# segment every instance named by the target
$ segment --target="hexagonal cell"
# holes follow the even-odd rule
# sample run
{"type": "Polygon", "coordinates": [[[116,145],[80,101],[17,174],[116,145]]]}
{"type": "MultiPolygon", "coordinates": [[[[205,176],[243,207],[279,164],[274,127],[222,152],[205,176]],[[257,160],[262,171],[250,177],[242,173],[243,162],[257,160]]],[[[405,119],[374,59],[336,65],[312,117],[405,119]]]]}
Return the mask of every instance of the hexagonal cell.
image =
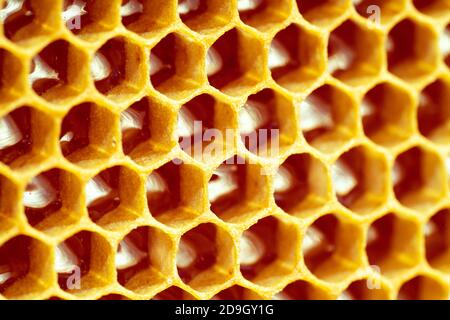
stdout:
{"type": "Polygon", "coordinates": [[[62,122],[60,133],[60,146],[62,154],[70,161],[79,165],[91,165],[93,160],[104,160],[110,157],[117,147],[113,133],[117,125],[117,118],[108,109],[99,106],[93,103],[83,103],[73,108],[67,113],[62,122]]]}
{"type": "Polygon", "coordinates": [[[291,12],[292,6],[291,2],[287,0],[238,0],[238,9],[241,21],[248,25],[262,30],[266,30],[275,25],[281,23],[288,18],[291,12]]]}
{"type": "Polygon", "coordinates": [[[24,72],[24,68],[20,59],[15,56],[11,53],[4,49],[0,48],[0,103],[8,103],[21,96],[25,90],[25,84],[22,79],[25,78],[24,72]]]}
{"type": "Polygon", "coordinates": [[[119,14],[117,6],[113,5],[107,0],[64,0],[62,11],[62,18],[68,30],[86,40],[92,40],[94,41],[98,39],[98,34],[112,30],[118,22],[119,14]]]}
{"type": "Polygon", "coordinates": [[[385,24],[391,21],[400,14],[401,14],[404,9],[406,4],[406,0],[353,0],[353,4],[357,12],[363,17],[375,23],[381,23],[385,24]]]}
{"type": "Polygon", "coordinates": [[[211,207],[211,211],[226,222],[239,223],[246,219],[253,217],[256,211],[263,209],[268,203],[270,195],[266,186],[268,182],[265,173],[264,168],[256,164],[249,163],[241,157],[235,156],[225,161],[215,170],[208,183],[208,197],[211,207]]]}
{"type": "Polygon", "coordinates": [[[363,279],[352,282],[339,296],[338,300],[389,300],[389,289],[384,286],[380,284],[375,285],[374,283],[375,279],[363,279]]]}
{"type": "Polygon", "coordinates": [[[413,3],[417,10],[427,15],[434,16],[432,17],[446,16],[450,10],[450,4],[448,1],[444,0],[413,0],[413,3]]]}
{"type": "Polygon", "coordinates": [[[236,117],[231,106],[218,100],[212,96],[204,94],[193,99],[182,106],[178,114],[178,124],[177,128],[178,142],[182,150],[195,159],[206,163],[219,161],[223,161],[229,151],[233,150],[235,143],[234,138],[234,130],[230,130],[236,126],[236,117]]]}
{"type": "Polygon", "coordinates": [[[405,19],[396,25],[389,33],[386,46],[387,50],[388,68],[390,72],[404,80],[409,81],[418,80],[427,75],[433,72],[437,65],[438,61],[438,51],[437,36],[429,26],[410,19],[405,19]],[[423,51],[422,48],[429,48],[423,51]]]}
{"type": "Polygon", "coordinates": [[[201,86],[204,80],[199,63],[200,57],[204,55],[203,49],[197,44],[191,40],[180,34],[172,33],[163,38],[151,51],[150,56],[150,79],[152,84],[155,89],[171,98],[177,99],[181,99],[187,96],[196,89],[201,86]]]}
{"type": "Polygon", "coordinates": [[[0,292],[6,299],[22,299],[31,294],[47,290],[52,280],[51,267],[51,252],[49,247],[37,240],[24,235],[20,235],[8,241],[0,246],[0,292]]]}
{"type": "Polygon", "coordinates": [[[147,227],[140,227],[133,230],[124,237],[120,242],[118,246],[115,258],[115,265],[117,272],[117,280],[121,285],[134,292],[144,294],[152,290],[163,282],[165,277],[170,275],[171,271],[171,264],[166,255],[172,250],[170,238],[164,233],[158,229],[147,227]]]}
{"type": "Polygon", "coordinates": [[[332,295],[323,288],[304,280],[298,280],[288,285],[281,291],[276,294],[272,299],[281,300],[329,300],[333,298],[332,295]]]}
{"type": "Polygon", "coordinates": [[[281,31],[273,38],[269,54],[269,65],[273,79],[279,84],[289,90],[296,92],[300,92],[306,89],[316,81],[325,70],[326,63],[323,54],[326,45],[322,42],[320,35],[304,30],[300,25],[292,24],[281,31]]]}
{"type": "Polygon", "coordinates": [[[16,184],[10,179],[6,176],[0,174],[0,233],[3,235],[7,235],[7,231],[14,226],[18,214],[20,209],[20,193],[16,184]]]}
{"type": "Polygon", "coordinates": [[[77,223],[81,217],[80,197],[82,188],[82,183],[78,177],[71,172],[58,168],[54,168],[41,173],[32,178],[27,184],[24,190],[22,201],[24,207],[24,211],[29,224],[39,230],[46,232],[59,232],[63,229],[73,225],[77,223]]]}
{"type": "Polygon", "coordinates": [[[152,300],[195,300],[195,299],[192,295],[180,288],[175,286],[171,286],[153,297],[152,300]]]}
{"type": "Polygon", "coordinates": [[[211,290],[212,287],[222,284],[231,278],[233,273],[234,257],[234,245],[231,237],[226,231],[211,223],[206,223],[198,226],[182,235],[178,247],[176,262],[178,274],[183,282],[187,284],[194,289],[200,291],[204,291],[211,290]]]}
{"type": "Polygon", "coordinates": [[[364,85],[378,76],[381,71],[383,61],[382,42],[382,34],[364,27],[350,20],[348,20],[333,31],[330,35],[328,45],[328,72],[338,79],[351,85],[364,85]]]}
{"type": "Polygon", "coordinates": [[[349,209],[359,214],[367,214],[372,212],[381,206],[387,201],[388,193],[387,187],[388,179],[388,165],[384,155],[375,151],[371,148],[362,146],[355,147],[341,155],[331,168],[334,191],[337,198],[340,203],[349,209]]]}
{"type": "Polygon", "coordinates": [[[53,18],[59,15],[57,14],[59,9],[56,2],[52,0],[24,0],[20,1],[14,0],[5,0],[2,4],[1,12],[3,25],[3,32],[6,38],[14,42],[25,45],[38,37],[47,36],[57,29],[58,25],[58,20],[53,18]]]}
{"type": "Polygon", "coordinates": [[[258,83],[258,79],[262,79],[264,73],[263,66],[265,65],[263,51],[264,53],[263,44],[257,39],[255,39],[238,29],[232,29],[220,37],[209,49],[206,59],[206,70],[208,77],[209,83],[214,87],[228,95],[239,96],[246,94],[258,83]]]}
{"type": "Polygon", "coordinates": [[[444,171],[443,165],[440,158],[431,151],[418,146],[410,149],[404,152],[397,157],[392,173],[392,179],[396,198],[405,206],[417,210],[423,210],[435,205],[438,200],[442,198],[445,192],[444,188],[446,181],[446,177],[442,175],[444,171]]]}
{"type": "Polygon", "coordinates": [[[398,292],[397,299],[402,300],[447,300],[448,296],[448,290],[445,284],[435,279],[425,275],[419,275],[402,284],[398,292]]]}
{"type": "Polygon", "coordinates": [[[59,103],[72,98],[83,92],[87,85],[85,78],[88,73],[87,66],[87,58],[83,52],[71,44],[64,40],[57,40],[48,45],[37,54],[32,60],[28,77],[30,85],[36,94],[53,103],[59,103]]]}
{"type": "Polygon", "coordinates": [[[178,14],[183,22],[191,29],[198,32],[210,32],[216,29],[224,26],[231,21],[233,14],[232,5],[228,2],[224,2],[220,0],[178,0],[178,6],[177,8],[178,14]]]}
{"type": "Polygon", "coordinates": [[[377,266],[382,274],[395,276],[396,273],[411,267],[419,263],[420,253],[420,232],[419,227],[415,221],[407,219],[393,213],[390,213],[373,222],[368,230],[366,240],[366,251],[369,263],[377,266]]]}
{"type": "Polygon", "coordinates": [[[338,282],[345,279],[353,273],[361,264],[362,257],[359,256],[357,248],[360,246],[363,240],[362,232],[357,226],[339,219],[333,214],[328,214],[317,219],[313,224],[309,226],[303,237],[302,246],[304,261],[308,269],[317,277],[325,281],[332,282],[338,282]]]}
{"type": "Polygon", "coordinates": [[[244,106],[240,109],[239,118],[239,124],[241,140],[249,151],[262,157],[277,157],[293,144],[297,137],[297,128],[295,119],[296,117],[295,108],[292,101],[270,89],[265,89],[259,93],[249,96],[244,106]]]}
{"type": "Polygon", "coordinates": [[[449,69],[450,67],[450,23],[449,23],[444,30],[441,35],[440,42],[440,47],[442,55],[444,59],[444,63],[446,64],[449,69]]]}
{"type": "Polygon", "coordinates": [[[96,89],[101,93],[114,100],[124,100],[137,93],[145,86],[145,72],[143,72],[144,55],[140,46],[124,37],[116,37],[110,39],[99,48],[92,59],[90,66],[91,77],[94,82],[96,89]]]}
{"type": "Polygon", "coordinates": [[[437,143],[450,143],[450,111],[448,107],[450,104],[450,80],[439,79],[426,87],[421,93],[418,111],[418,126],[421,133],[423,135],[429,139],[437,143]]]}
{"type": "Polygon", "coordinates": [[[388,147],[393,146],[406,140],[413,132],[414,102],[412,97],[408,91],[396,85],[386,82],[378,85],[367,92],[362,101],[360,108],[360,113],[362,118],[363,128],[366,135],[368,137],[376,143],[388,147]]]}
{"type": "Polygon", "coordinates": [[[58,282],[61,289],[75,295],[81,295],[85,294],[90,290],[94,290],[107,285],[111,282],[114,276],[114,256],[109,242],[100,235],[89,231],[81,231],[60,243],[55,249],[54,269],[58,277],[58,282]]]}
{"type": "Polygon", "coordinates": [[[286,212],[298,216],[304,215],[314,211],[323,206],[329,198],[328,186],[328,175],[325,165],[319,160],[308,154],[298,154],[289,156],[279,168],[274,178],[274,196],[276,204],[286,212]]]}
{"type": "Polygon", "coordinates": [[[242,233],[240,240],[239,261],[241,274],[247,279],[259,285],[271,287],[276,284],[285,276],[291,274],[298,263],[298,258],[294,254],[297,245],[299,241],[299,233],[296,225],[282,221],[277,218],[271,216],[262,219],[242,233]]]}
{"type": "Polygon", "coordinates": [[[51,142],[54,137],[54,124],[51,117],[47,114],[30,107],[21,107],[1,117],[0,118],[0,161],[5,164],[15,169],[31,165],[39,162],[50,154],[51,142]]]}
{"type": "Polygon", "coordinates": [[[197,166],[181,163],[180,159],[176,159],[155,170],[147,177],[146,184],[147,204],[152,216],[161,222],[175,227],[188,221],[194,218],[202,213],[204,209],[205,193],[203,186],[205,182],[203,172],[197,166]]]}
{"type": "Polygon", "coordinates": [[[115,166],[102,171],[90,179],[85,186],[86,205],[89,216],[93,222],[105,228],[116,228],[120,225],[127,224],[136,219],[142,216],[142,212],[144,208],[141,200],[144,198],[142,182],[138,174],[128,167],[120,166],[115,166]]]}
{"type": "Polygon", "coordinates": [[[333,152],[341,147],[356,135],[357,127],[357,117],[356,113],[357,107],[356,103],[350,95],[338,88],[330,85],[325,85],[316,90],[297,106],[300,120],[300,125],[304,136],[308,143],[322,152],[333,152]]]}
{"type": "Polygon", "coordinates": [[[432,267],[441,271],[450,273],[450,240],[448,236],[450,232],[450,209],[443,209],[430,218],[424,229],[426,249],[426,257],[428,262],[432,267]]]}
{"type": "Polygon", "coordinates": [[[137,33],[142,36],[147,37],[151,36],[158,32],[160,32],[174,23],[176,19],[174,3],[163,0],[122,0],[121,8],[120,12],[123,25],[129,30],[137,33]]]}
{"type": "Polygon", "coordinates": [[[314,24],[322,26],[329,25],[334,23],[338,21],[348,9],[350,5],[350,1],[346,0],[297,0],[298,9],[305,19],[314,24]]]}
{"type": "Polygon", "coordinates": [[[264,299],[260,295],[253,291],[245,287],[244,287],[237,285],[233,285],[233,286],[221,291],[212,297],[212,300],[260,300],[264,299]]]}

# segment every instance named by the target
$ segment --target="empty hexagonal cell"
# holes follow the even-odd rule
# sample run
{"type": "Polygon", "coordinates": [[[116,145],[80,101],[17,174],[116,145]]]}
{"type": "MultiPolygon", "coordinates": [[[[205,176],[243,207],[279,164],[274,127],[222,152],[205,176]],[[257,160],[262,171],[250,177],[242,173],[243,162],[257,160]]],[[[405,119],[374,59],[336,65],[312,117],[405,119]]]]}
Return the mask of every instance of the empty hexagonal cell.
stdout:
{"type": "Polygon", "coordinates": [[[27,44],[32,40],[42,36],[47,36],[58,27],[57,23],[58,23],[57,19],[53,19],[58,15],[58,11],[57,2],[50,0],[4,0],[0,10],[1,18],[3,25],[3,30],[5,37],[20,44],[27,44]]]}
{"type": "Polygon", "coordinates": [[[198,226],[182,235],[179,242],[176,262],[178,274],[183,282],[187,284],[194,289],[200,291],[206,291],[217,285],[224,283],[232,277],[234,261],[234,247],[231,236],[224,230],[211,223],[206,223],[198,226]]]}
{"type": "Polygon", "coordinates": [[[368,29],[350,20],[348,20],[333,31],[330,35],[328,45],[328,72],[338,79],[352,85],[364,85],[369,81],[377,77],[381,70],[382,64],[382,35],[376,31],[368,29]]]}
{"type": "Polygon", "coordinates": [[[99,92],[114,100],[123,100],[129,96],[137,93],[145,84],[145,72],[141,69],[143,68],[144,56],[142,51],[139,46],[123,37],[116,37],[109,40],[100,47],[92,58],[90,65],[90,69],[91,77],[94,82],[95,86],[99,92]]]}
{"type": "Polygon", "coordinates": [[[322,26],[332,24],[341,18],[348,8],[349,6],[349,0],[297,0],[298,9],[305,19],[312,23],[322,26]]]}
{"type": "Polygon", "coordinates": [[[304,261],[307,267],[315,276],[326,281],[333,282],[338,282],[348,277],[360,266],[362,257],[359,256],[357,248],[360,246],[363,240],[361,230],[355,225],[339,220],[334,214],[329,214],[319,218],[311,225],[307,229],[303,237],[302,246],[304,261]]]}
{"type": "Polygon", "coordinates": [[[237,285],[233,285],[233,286],[221,291],[212,297],[212,300],[261,300],[263,299],[260,295],[253,291],[245,287],[244,287],[237,285]]]}
{"type": "Polygon", "coordinates": [[[445,272],[450,272],[450,240],[448,236],[450,229],[450,209],[443,209],[430,218],[424,229],[426,243],[426,257],[428,262],[432,267],[445,272]]]}
{"type": "Polygon", "coordinates": [[[137,173],[131,169],[123,166],[116,166],[102,171],[88,181],[85,186],[86,206],[91,220],[103,227],[108,228],[114,228],[123,223],[127,223],[138,218],[142,215],[143,205],[140,203],[143,197],[142,188],[142,183],[137,173]]]}
{"type": "Polygon", "coordinates": [[[419,275],[403,283],[398,292],[397,299],[402,300],[446,300],[448,297],[448,290],[445,284],[439,280],[425,275],[419,275]]]}
{"type": "Polygon", "coordinates": [[[50,144],[54,134],[54,125],[52,119],[47,114],[30,107],[21,107],[1,117],[0,118],[0,160],[1,162],[14,168],[17,168],[36,163],[40,161],[50,153],[50,144]]]}
{"type": "Polygon", "coordinates": [[[242,233],[240,240],[239,261],[241,274],[247,279],[262,286],[272,286],[279,282],[283,277],[290,274],[294,269],[298,262],[297,257],[293,254],[299,241],[299,233],[297,227],[293,224],[282,221],[274,217],[267,217],[262,219],[242,233]]]}
{"type": "Polygon", "coordinates": [[[124,237],[120,242],[118,246],[115,258],[115,264],[117,275],[117,280],[120,284],[128,289],[138,293],[145,293],[151,291],[154,287],[159,285],[164,281],[164,277],[169,275],[171,271],[171,264],[166,255],[172,250],[170,238],[164,233],[158,229],[147,227],[140,227],[133,230],[124,237]]]}
{"type": "Polygon", "coordinates": [[[371,225],[368,230],[366,238],[366,251],[369,263],[378,267],[381,273],[394,276],[396,272],[412,267],[419,262],[420,252],[420,231],[416,221],[406,219],[394,213],[390,213],[375,221],[371,225]]]}
{"type": "Polygon", "coordinates": [[[414,147],[399,155],[392,170],[392,180],[396,197],[404,206],[418,210],[422,210],[433,206],[444,194],[444,188],[447,178],[443,175],[444,171],[443,165],[439,157],[431,151],[425,149],[421,147],[414,147]]]}
{"type": "Polygon", "coordinates": [[[94,160],[99,160],[109,158],[116,148],[115,138],[113,135],[117,122],[116,118],[108,109],[99,106],[93,103],[83,103],[73,108],[67,113],[62,122],[60,133],[60,146],[62,154],[70,161],[82,165],[89,165],[94,160]]]}
{"type": "Polygon", "coordinates": [[[298,280],[288,285],[282,290],[273,296],[273,299],[280,300],[328,300],[332,299],[332,295],[323,288],[304,280],[298,280]]]}
{"type": "Polygon", "coordinates": [[[405,80],[410,81],[417,80],[433,72],[437,65],[438,51],[437,36],[428,25],[424,25],[416,21],[409,19],[405,19],[396,25],[389,33],[386,45],[389,71],[395,75],[405,80]],[[427,51],[422,49],[427,47],[427,51]]]}
{"type": "Polygon", "coordinates": [[[200,58],[204,55],[203,49],[191,40],[177,33],[171,33],[163,39],[151,50],[150,57],[150,79],[154,88],[164,94],[172,98],[183,98],[188,95],[194,90],[202,85],[203,79],[201,69],[199,65],[200,58]]]}
{"type": "Polygon", "coordinates": [[[450,104],[450,80],[439,79],[426,87],[421,93],[418,111],[418,124],[421,134],[433,141],[439,143],[450,143],[450,111],[448,107],[450,104]]]}
{"type": "Polygon", "coordinates": [[[159,293],[152,298],[152,300],[193,300],[195,299],[192,295],[180,288],[175,286],[172,286],[168,288],[159,293]]]}
{"type": "Polygon", "coordinates": [[[406,2],[405,0],[354,0],[352,1],[356,11],[363,17],[366,18],[375,23],[387,23],[391,21],[400,14],[404,10],[406,2]]]}
{"type": "Polygon", "coordinates": [[[389,289],[380,283],[375,282],[380,280],[376,279],[371,279],[366,279],[358,280],[353,282],[338,296],[338,300],[385,300],[389,299],[389,289]]]}
{"type": "Polygon", "coordinates": [[[382,205],[387,201],[388,166],[384,155],[377,152],[368,147],[360,146],[352,149],[341,155],[331,168],[334,191],[337,198],[340,203],[351,210],[361,214],[370,213],[382,205]]]}
{"type": "Polygon", "coordinates": [[[366,93],[360,106],[360,114],[362,118],[363,128],[366,135],[377,144],[389,147],[404,141],[413,133],[414,105],[413,98],[407,90],[390,83],[381,83],[366,93]]]}
{"type": "Polygon", "coordinates": [[[168,2],[165,0],[122,0],[121,8],[120,12],[123,25],[128,29],[143,36],[151,36],[156,32],[160,32],[167,27],[174,23],[176,16],[173,2],[168,2]]]}
{"type": "Polygon", "coordinates": [[[323,152],[334,152],[356,135],[357,125],[356,104],[350,95],[338,88],[330,85],[325,85],[316,90],[297,106],[297,112],[300,119],[300,125],[304,136],[308,143],[323,152]]]}
{"type": "Polygon", "coordinates": [[[209,48],[206,59],[206,70],[209,82],[214,87],[220,90],[226,94],[239,96],[245,94],[253,88],[263,76],[264,57],[262,53],[264,52],[262,43],[258,40],[253,38],[242,31],[237,29],[232,29],[223,35],[209,48]]]}
{"type": "Polygon", "coordinates": [[[24,69],[22,63],[19,58],[18,58],[11,53],[4,49],[0,49],[0,102],[5,103],[12,101],[22,95],[25,88],[25,83],[21,80],[25,77],[24,74],[24,69]]]}
{"type": "Polygon", "coordinates": [[[62,19],[66,26],[73,34],[81,36],[84,40],[97,40],[99,33],[112,30],[116,25],[119,14],[117,7],[113,5],[107,0],[64,0],[62,11],[62,19]]]}
{"type": "Polygon", "coordinates": [[[291,1],[283,0],[238,0],[238,9],[241,20],[246,24],[253,27],[264,30],[274,26],[278,23],[281,23],[289,17],[292,7],[291,1]]]}
{"type": "Polygon", "coordinates": [[[81,231],[58,244],[55,248],[55,252],[54,269],[57,274],[59,286],[63,290],[76,295],[81,295],[87,293],[87,291],[101,288],[111,282],[114,274],[114,255],[108,241],[99,234],[87,231],[81,231]]]}
{"type": "Polygon", "coordinates": [[[224,220],[228,222],[240,222],[255,215],[255,212],[264,208],[267,203],[270,196],[267,192],[267,178],[265,175],[264,168],[256,164],[246,162],[243,158],[235,156],[225,161],[215,170],[208,183],[208,197],[211,207],[211,211],[224,220]]]}
{"type": "Polygon", "coordinates": [[[147,164],[167,153],[176,145],[176,141],[172,136],[176,115],[170,106],[148,97],[146,97],[134,103],[121,113],[120,120],[121,127],[122,149],[124,153],[139,164],[147,164]]]}
{"type": "Polygon", "coordinates": [[[265,89],[259,93],[249,96],[245,104],[241,107],[239,115],[239,123],[241,140],[249,151],[263,157],[276,157],[291,145],[293,144],[297,136],[297,128],[295,118],[295,108],[292,101],[270,89],[265,89]]]}
{"type": "Polygon", "coordinates": [[[71,226],[78,222],[81,216],[80,197],[82,187],[82,183],[76,175],[63,169],[55,168],[41,173],[32,178],[27,184],[24,190],[22,201],[24,208],[24,212],[29,224],[39,230],[47,232],[56,232],[61,230],[62,228],[71,226]]]}
{"type": "Polygon", "coordinates": [[[236,121],[233,109],[227,104],[220,101],[209,95],[203,94],[184,104],[179,111],[178,116],[178,124],[177,128],[178,142],[182,150],[197,160],[208,162],[219,160],[222,161],[226,156],[229,151],[233,150],[234,144],[234,130],[231,129],[236,126],[236,121]]]}
{"type": "Polygon", "coordinates": [[[325,70],[326,63],[323,54],[325,47],[320,35],[305,30],[298,25],[293,24],[288,27],[277,34],[272,41],[269,56],[269,61],[268,65],[271,71],[273,79],[282,86],[289,90],[298,92],[307,89],[325,70]]]}
{"type": "Polygon", "coordinates": [[[28,80],[35,93],[48,101],[57,103],[73,97],[81,93],[86,87],[85,77],[87,73],[87,58],[83,52],[71,44],[64,40],[58,40],[48,45],[32,59],[28,80]]]}
{"type": "Polygon", "coordinates": [[[224,26],[231,21],[233,14],[231,3],[218,0],[178,0],[178,6],[177,8],[178,14],[182,21],[191,29],[198,32],[210,32],[217,28],[224,26]]]}
{"type": "Polygon", "coordinates": [[[146,184],[147,204],[152,216],[161,222],[169,225],[176,226],[199,215],[204,210],[205,191],[203,187],[204,183],[204,176],[201,170],[195,166],[181,163],[181,160],[176,159],[155,170],[147,177],[146,184]]]}
{"type": "Polygon", "coordinates": [[[0,293],[8,299],[20,299],[24,298],[29,294],[38,293],[47,289],[52,280],[50,253],[50,248],[46,245],[37,240],[24,235],[20,235],[8,241],[0,246],[0,293]]]}
{"type": "Polygon", "coordinates": [[[448,1],[444,0],[413,0],[414,5],[416,9],[423,13],[427,15],[430,15],[436,17],[448,15],[448,13],[450,10],[450,4],[448,1]]]}
{"type": "Polygon", "coordinates": [[[308,154],[299,154],[288,157],[279,168],[274,178],[274,196],[276,204],[286,212],[295,215],[302,215],[316,210],[322,206],[327,202],[329,196],[328,187],[328,177],[326,168],[322,162],[308,154]]]}

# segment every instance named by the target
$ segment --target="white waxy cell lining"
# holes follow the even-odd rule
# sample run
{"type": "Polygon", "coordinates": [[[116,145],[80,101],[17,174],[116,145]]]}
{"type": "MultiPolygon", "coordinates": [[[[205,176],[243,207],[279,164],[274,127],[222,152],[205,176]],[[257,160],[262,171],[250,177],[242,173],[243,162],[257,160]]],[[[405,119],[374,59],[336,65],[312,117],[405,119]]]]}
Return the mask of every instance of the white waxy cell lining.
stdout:
{"type": "Polygon", "coordinates": [[[256,264],[264,256],[265,250],[265,246],[263,242],[256,234],[252,232],[247,230],[242,235],[240,239],[240,253],[239,260],[241,266],[248,266],[256,264]]]}
{"type": "Polygon", "coordinates": [[[138,248],[136,246],[130,239],[126,238],[120,242],[118,248],[115,258],[115,263],[116,269],[121,270],[129,268],[134,266],[141,262],[147,255],[147,254],[138,248]]]}
{"type": "Polygon", "coordinates": [[[49,180],[43,175],[40,175],[33,178],[32,180],[27,186],[23,195],[23,205],[28,208],[41,209],[46,207],[57,199],[57,191],[52,186],[49,180]]]}
{"type": "Polygon", "coordinates": [[[220,197],[225,196],[229,194],[238,189],[238,178],[236,174],[237,167],[233,165],[228,166],[222,166],[218,168],[215,172],[217,178],[209,181],[208,186],[208,193],[209,201],[213,202],[220,198],[220,197]]]}
{"type": "Polygon", "coordinates": [[[21,131],[14,120],[10,115],[6,115],[0,119],[0,150],[2,150],[15,145],[23,139],[23,135],[21,131]]]}

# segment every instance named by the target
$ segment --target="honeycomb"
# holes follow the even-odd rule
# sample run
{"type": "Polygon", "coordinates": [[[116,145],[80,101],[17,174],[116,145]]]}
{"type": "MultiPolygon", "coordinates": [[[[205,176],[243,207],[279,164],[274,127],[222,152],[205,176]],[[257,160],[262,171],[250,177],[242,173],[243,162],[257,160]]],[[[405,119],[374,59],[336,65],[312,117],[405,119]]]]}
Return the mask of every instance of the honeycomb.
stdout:
{"type": "Polygon", "coordinates": [[[2,0],[0,4],[0,298],[11,299],[446,299],[450,294],[450,2],[446,0],[99,0],[2,0]]]}

